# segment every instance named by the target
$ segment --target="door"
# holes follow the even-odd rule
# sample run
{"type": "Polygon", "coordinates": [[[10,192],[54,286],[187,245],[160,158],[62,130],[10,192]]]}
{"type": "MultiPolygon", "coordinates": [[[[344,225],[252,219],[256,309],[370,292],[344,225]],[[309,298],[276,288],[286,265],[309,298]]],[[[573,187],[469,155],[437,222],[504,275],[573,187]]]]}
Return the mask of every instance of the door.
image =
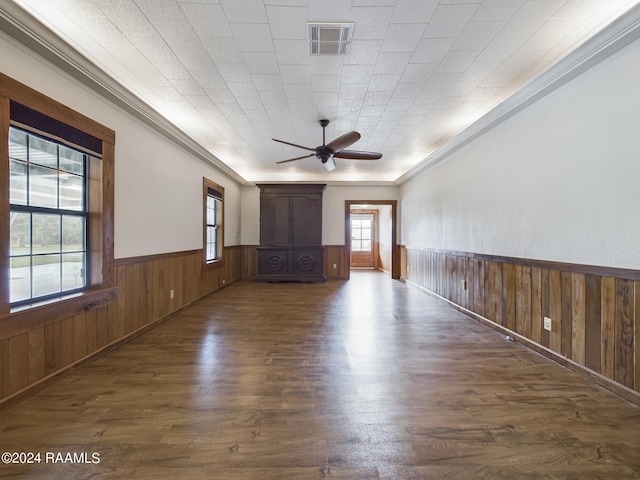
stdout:
{"type": "Polygon", "coordinates": [[[350,218],[351,226],[351,251],[350,266],[356,268],[375,268],[375,218],[373,213],[352,213],[350,218]]]}

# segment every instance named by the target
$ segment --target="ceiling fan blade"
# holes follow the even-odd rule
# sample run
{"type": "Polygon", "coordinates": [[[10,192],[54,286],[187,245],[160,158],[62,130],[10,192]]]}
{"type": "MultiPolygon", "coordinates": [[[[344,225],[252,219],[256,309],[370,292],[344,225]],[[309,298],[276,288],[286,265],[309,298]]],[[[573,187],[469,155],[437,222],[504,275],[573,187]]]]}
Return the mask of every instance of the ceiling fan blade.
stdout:
{"type": "Polygon", "coordinates": [[[276,162],[276,164],[280,164],[294,161],[310,157],[314,156],[313,152],[312,154],[310,154],[302,156],[289,159],[276,162]]]}
{"type": "Polygon", "coordinates": [[[336,153],[341,151],[345,148],[351,145],[359,140],[362,136],[357,132],[353,131],[345,134],[337,138],[325,146],[333,152],[336,153]]]}
{"type": "Polygon", "coordinates": [[[277,142],[285,144],[299,148],[311,151],[315,151],[315,149],[299,145],[281,140],[280,140],[273,138],[272,139],[272,140],[277,142]]]}
{"type": "Polygon", "coordinates": [[[339,158],[345,159],[360,160],[376,160],[381,158],[383,154],[376,152],[361,151],[349,150],[343,150],[339,152],[334,154],[334,157],[339,158]]]}

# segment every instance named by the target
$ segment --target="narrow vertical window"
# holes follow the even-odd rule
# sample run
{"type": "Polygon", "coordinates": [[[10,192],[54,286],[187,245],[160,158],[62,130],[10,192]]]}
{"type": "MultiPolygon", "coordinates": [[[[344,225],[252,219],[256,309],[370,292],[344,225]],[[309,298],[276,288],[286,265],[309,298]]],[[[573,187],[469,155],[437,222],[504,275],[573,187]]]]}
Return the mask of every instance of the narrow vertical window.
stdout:
{"type": "Polygon", "coordinates": [[[204,180],[205,222],[204,248],[205,254],[205,263],[212,263],[222,259],[223,245],[223,218],[224,188],[205,178],[204,180]]]}
{"type": "Polygon", "coordinates": [[[10,197],[10,301],[12,305],[81,290],[87,286],[87,224],[88,220],[87,177],[88,155],[48,138],[11,126],[9,131],[10,197]]]}

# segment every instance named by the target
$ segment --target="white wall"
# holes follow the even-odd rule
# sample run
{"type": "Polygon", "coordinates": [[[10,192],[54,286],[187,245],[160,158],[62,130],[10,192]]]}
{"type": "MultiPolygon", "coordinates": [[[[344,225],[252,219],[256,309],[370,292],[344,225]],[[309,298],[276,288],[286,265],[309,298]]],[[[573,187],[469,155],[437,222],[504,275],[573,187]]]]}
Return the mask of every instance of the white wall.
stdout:
{"type": "Polygon", "coordinates": [[[379,252],[381,263],[380,267],[387,271],[391,271],[391,259],[392,255],[391,240],[391,205],[378,205],[375,207],[379,212],[379,216],[378,220],[379,224],[379,252]]]}
{"type": "Polygon", "coordinates": [[[259,245],[260,241],[260,195],[259,188],[254,185],[242,186],[241,193],[241,245],[259,245]]]}
{"type": "Polygon", "coordinates": [[[235,245],[240,243],[240,187],[235,181],[225,176],[216,169],[193,157],[146,126],[99,96],[67,75],[4,36],[0,33],[0,71],[116,131],[115,180],[115,258],[121,258],[202,248],[202,180],[204,176],[225,187],[225,245],[235,245]]]}
{"type": "Polygon", "coordinates": [[[444,161],[401,186],[402,242],[410,248],[436,248],[574,263],[640,269],[640,263],[640,114],[640,43],[636,42],[511,118],[451,155],[444,161]]]}
{"type": "Polygon", "coordinates": [[[398,187],[394,186],[342,186],[344,185],[335,186],[329,185],[325,190],[323,197],[323,245],[345,245],[345,200],[397,200],[399,194],[398,187]]]}
{"type": "MultiPolygon", "coordinates": [[[[322,241],[324,245],[345,245],[345,200],[398,200],[398,186],[354,186],[328,185],[323,194],[323,236],[322,241]]],[[[242,187],[242,235],[241,239],[243,245],[259,245],[259,189],[254,186],[242,187]]]]}

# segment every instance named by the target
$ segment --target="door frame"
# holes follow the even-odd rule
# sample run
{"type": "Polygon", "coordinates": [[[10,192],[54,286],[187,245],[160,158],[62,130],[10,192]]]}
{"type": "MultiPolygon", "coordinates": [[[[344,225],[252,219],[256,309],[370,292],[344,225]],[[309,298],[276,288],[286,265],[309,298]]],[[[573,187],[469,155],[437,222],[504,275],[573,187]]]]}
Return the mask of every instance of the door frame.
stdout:
{"type": "MultiPolygon", "coordinates": [[[[400,254],[397,243],[397,200],[345,200],[345,248],[346,260],[351,258],[351,229],[350,218],[351,210],[353,205],[391,205],[391,279],[400,279],[400,254]]],[[[349,267],[347,271],[347,279],[350,279],[350,260],[349,261],[349,267]]]]}

